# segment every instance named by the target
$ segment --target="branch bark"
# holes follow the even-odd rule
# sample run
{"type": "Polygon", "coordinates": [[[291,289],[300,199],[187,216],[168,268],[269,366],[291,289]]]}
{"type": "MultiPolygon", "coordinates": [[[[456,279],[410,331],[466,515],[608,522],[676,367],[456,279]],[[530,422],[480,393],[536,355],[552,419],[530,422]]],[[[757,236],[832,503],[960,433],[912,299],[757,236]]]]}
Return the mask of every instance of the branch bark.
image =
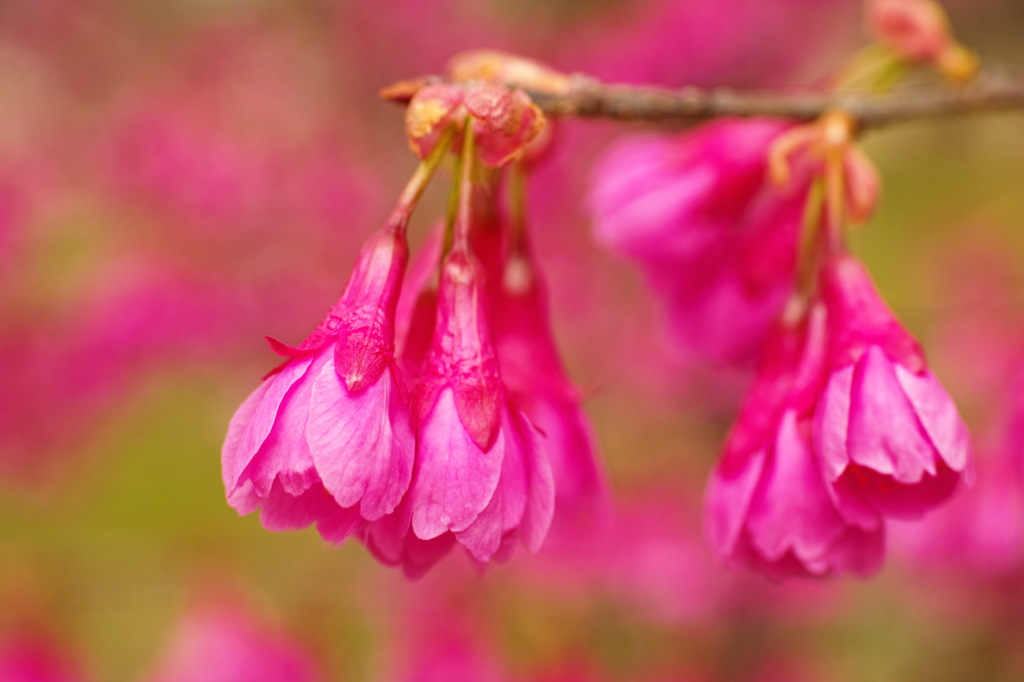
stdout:
{"type": "Polygon", "coordinates": [[[607,84],[583,75],[574,75],[571,89],[565,95],[526,90],[537,105],[548,114],[560,117],[572,117],[655,123],[695,121],[724,116],[748,117],[757,116],[812,120],[832,109],[841,109],[853,117],[863,129],[874,129],[909,121],[1006,110],[1024,110],[1024,78],[1010,73],[1008,69],[988,67],[968,86],[941,85],[901,89],[890,94],[875,96],[856,93],[800,93],[742,92],[722,88],[709,90],[691,87],[676,89],[642,86],[607,84]]]}

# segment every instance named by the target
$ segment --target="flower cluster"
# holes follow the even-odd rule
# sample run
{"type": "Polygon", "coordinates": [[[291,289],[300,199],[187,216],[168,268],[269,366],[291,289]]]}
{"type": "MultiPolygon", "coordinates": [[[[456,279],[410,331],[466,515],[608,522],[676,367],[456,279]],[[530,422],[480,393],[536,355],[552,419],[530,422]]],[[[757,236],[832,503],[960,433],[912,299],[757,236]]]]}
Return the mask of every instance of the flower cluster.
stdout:
{"type": "Polygon", "coordinates": [[[656,138],[621,144],[604,159],[592,195],[598,238],[639,264],[668,306],[671,325],[681,343],[722,360],[738,361],[759,352],[760,368],[711,478],[706,495],[706,523],[710,542],[720,555],[773,576],[872,573],[882,564],[885,519],[915,519],[949,499],[971,472],[967,431],[952,401],[928,369],[920,348],[881,300],[864,268],[844,249],[841,232],[844,221],[860,222],[870,215],[878,194],[878,178],[866,157],[850,142],[852,131],[841,115],[828,115],[818,122],[788,129],[772,121],[720,122],[677,139],[656,138]],[[782,181],[786,189],[778,190],[770,180],[782,181]]]}
{"type": "Polygon", "coordinates": [[[261,521],[270,531],[316,526],[323,539],[337,543],[355,534],[382,563],[401,565],[408,575],[418,576],[459,543],[479,563],[506,560],[518,539],[535,553],[544,541],[554,514],[556,478],[560,487],[559,502],[566,510],[603,508],[604,485],[590,428],[558,358],[548,321],[543,280],[526,239],[524,223],[504,216],[496,203],[501,165],[518,158],[543,124],[542,115],[521,91],[488,84],[426,86],[416,91],[407,114],[411,145],[425,160],[387,224],[367,240],[344,294],[319,327],[296,348],[271,339],[271,347],[286,359],[241,406],[232,420],[223,449],[222,470],[229,503],[242,514],[260,509],[261,521]],[[450,215],[443,245],[435,238],[407,274],[406,223],[424,184],[451,146],[458,137],[457,214],[450,215]],[[435,283],[430,274],[440,259],[435,283]]]}

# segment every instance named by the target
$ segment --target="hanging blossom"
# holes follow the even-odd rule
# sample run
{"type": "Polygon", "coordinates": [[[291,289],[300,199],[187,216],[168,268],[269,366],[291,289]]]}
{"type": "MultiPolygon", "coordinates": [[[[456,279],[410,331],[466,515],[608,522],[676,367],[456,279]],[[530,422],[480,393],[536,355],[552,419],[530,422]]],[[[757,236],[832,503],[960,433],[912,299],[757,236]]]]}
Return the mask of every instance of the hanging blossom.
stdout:
{"type": "Polygon", "coordinates": [[[825,368],[827,347],[825,310],[819,303],[796,324],[782,323],[773,333],[763,353],[760,371],[724,446],[723,456],[712,474],[706,495],[708,535],[714,550],[722,556],[749,565],[773,577],[826,575],[845,571],[867,575],[881,567],[885,531],[879,523],[867,530],[847,521],[836,509],[810,439],[811,423],[825,368]]]}
{"type": "Polygon", "coordinates": [[[685,352],[727,363],[752,361],[791,290],[798,233],[808,184],[796,181],[784,192],[768,182],[768,148],[789,127],[781,121],[756,119],[744,121],[719,121],[678,137],[656,136],[623,139],[605,154],[595,172],[589,197],[596,239],[608,248],[636,263],[664,309],[671,342],[685,352]]]}
{"type": "MultiPolygon", "coordinates": [[[[234,414],[223,449],[223,475],[229,503],[242,514],[260,509],[263,526],[275,531],[315,525],[326,541],[339,542],[354,534],[380,560],[418,577],[458,544],[479,564],[507,559],[518,540],[535,553],[545,540],[555,510],[555,475],[548,452],[555,452],[559,477],[566,481],[566,499],[596,509],[603,507],[605,487],[591,431],[557,357],[548,325],[541,279],[521,233],[514,249],[495,202],[502,166],[521,160],[545,123],[541,112],[522,92],[475,79],[493,66],[493,54],[462,56],[455,64],[468,81],[440,85],[398,84],[390,96],[410,98],[406,127],[413,150],[425,160],[386,225],[367,241],[344,294],[313,334],[295,348],[271,339],[271,347],[286,359],[234,414]],[[407,273],[406,223],[431,174],[452,148],[458,155],[454,203],[443,239],[407,273]],[[436,288],[431,273],[440,256],[436,288]]],[[[527,81],[547,72],[534,63],[511,60],[506,66],[527,81]]]]}
{"type": "Polygon", "coordinates": [[[820,191],[810,194],[794,293],[762,355],[761,370],[711,477],[706,497],[708,535],[718,554],[732,561],[746,564],[774,577],[850,572],[865,575],[881,567],[885,518],[915,519],[946,502],[972,474],[967,431],[950,397],[928,369],[919,345],[901,326],[878,295],[863,267],[844,249],[843,230],[847,223],[868,218],[878,196],[878,179],[868,159],[852,145],[853,124],[846,116],[833,112],[814,123],[791,130],[777,140],[768,157],[772,175],[785,182],[790,176],[789,159],[796,156],[820,161],[815,173],[820,191]]]}

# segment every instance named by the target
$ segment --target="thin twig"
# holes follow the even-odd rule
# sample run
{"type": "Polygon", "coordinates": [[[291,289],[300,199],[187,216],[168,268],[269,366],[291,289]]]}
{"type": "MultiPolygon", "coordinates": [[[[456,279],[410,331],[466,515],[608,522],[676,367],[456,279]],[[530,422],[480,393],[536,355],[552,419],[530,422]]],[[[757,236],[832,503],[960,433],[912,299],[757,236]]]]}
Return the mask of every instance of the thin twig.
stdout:
{"type": "MultiPolygon", "coordinates": [[[[526,89],[536,104],[546,113],[553,116],[659,123],[696,121],[725,116],[746,117],[754,116],[812,120],[832,109],[841,109],[854,118],[862,129],[875,129],[904,122],[987,112],[1014,110],[1024,111],[1024,78],[1006,68],[988,65],[971,84],[958,86],[941,83],[902,89],[885,95],[870,95],[852,92],[830,93],[800,92],[743,92],[724,88],[704,89],[693,87],[674,89],[660,87],[608,84],[588,76],[574,74],[569,92],[556,94],[526,89]]],[[[384,98],[406,103],[413,90],[404,90],[432,82],[444,82],[441,78],[427,77],[395,86],[382,92],[384,98]]]]}
{"type": "Polygon", "coordinates": [[[879,128],[908,121],[1004,110],[1024,110],[1024,78],[1012,75],[1006,70],[989,68],[970,85],[956,86],[939,83],[934,86],[913,88],[878,96],[855,93],[807,93],[743,92],[722,88],[709,90],[691,87],[672,89],[655,87],[606,84],[590,77],[575,75],[570,93],[562,95],[528,91],[538,106],[552,116],[594,118],[624,121],[651,122],[695,121],[724,116],[748,117],[757,116],[812,120],[832,109],[841,109],[856,119],[861,128],[879,128]]]}

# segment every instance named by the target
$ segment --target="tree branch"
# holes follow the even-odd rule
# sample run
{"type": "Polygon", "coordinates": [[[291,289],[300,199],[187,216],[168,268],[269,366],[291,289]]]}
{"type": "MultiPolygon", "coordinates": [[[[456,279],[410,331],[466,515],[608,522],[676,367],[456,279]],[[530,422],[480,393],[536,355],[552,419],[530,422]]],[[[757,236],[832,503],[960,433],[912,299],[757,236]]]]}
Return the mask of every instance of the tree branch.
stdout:
{"type": "Polygon", "coordinates": [[[724,116],[750,117],[759,116],[812,120],[831,109],[841,109],[854,117],[862,128],[876,128],[916,120],[1004,110],[1024,110],[1024,78],[1013,75],[1007,70],[988,67],[972,84],[963,86],[941,85],[903,89],[888,95],[794,93],[744,92],[722,89],[707,90],[691,87],[676,89],[642,86],[605,84],[595,79],[577,74],[572,77],[572,86],[566,95],[526,90],[537,105],[548,114],[560,117],[578,117],[640,122],[685,122],[724,116]]]}

